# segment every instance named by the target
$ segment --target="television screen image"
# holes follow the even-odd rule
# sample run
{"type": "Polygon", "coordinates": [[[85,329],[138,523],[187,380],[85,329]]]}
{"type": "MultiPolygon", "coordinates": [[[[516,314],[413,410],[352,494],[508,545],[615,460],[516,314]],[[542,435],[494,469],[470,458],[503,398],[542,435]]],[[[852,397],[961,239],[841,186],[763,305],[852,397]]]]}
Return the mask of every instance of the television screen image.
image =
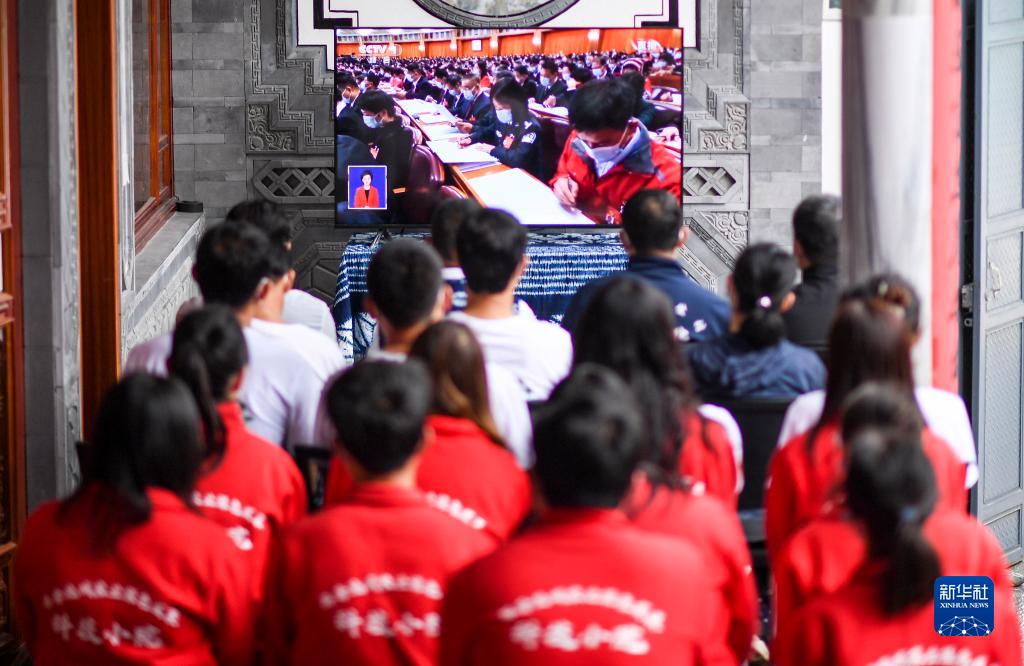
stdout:
{"type": "Polygon", "coordinates": [[[620,224],[622,206],[637,190],[663,189],[682,197],[682,30],[669,28],[482,30],[402,29],[336,30],[335,117],[338,227],[426,227],[436,203],[449,198],[473,198],[485,206],[507,210],[524,224],[540,228],[589,228],[620,224]]]}

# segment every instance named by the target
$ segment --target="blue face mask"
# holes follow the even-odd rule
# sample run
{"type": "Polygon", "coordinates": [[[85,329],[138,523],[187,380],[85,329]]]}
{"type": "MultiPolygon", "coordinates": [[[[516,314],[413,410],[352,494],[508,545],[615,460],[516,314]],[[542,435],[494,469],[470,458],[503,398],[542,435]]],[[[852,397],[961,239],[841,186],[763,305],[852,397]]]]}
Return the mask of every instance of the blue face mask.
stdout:
{"type": "Polygon", "coordinates": [[[552,80],[550,77],[542,76],[540,79],[541,84],[546,87],[550,87],[552,84],[552,80]]]}
{"type": "Polygon", "coordinates": [[[495,109],[496,119],[497,117],[498,122],[505,124],[512,124],[514,120],[513,113],[511,109],[495,109]]]}
{"type": "Polygon", "coordinates": [[[363,120],[366,126],[372,129],[379,128],[381,125],[381,121],[375,116],[368,116],[364,115],[363,120]]]}
{"type": "Polygon", "coordinates": [[[476,98],[476,94],[471,90],[464,90],[462,93],[463,98],[471,102],[476,98]]]}

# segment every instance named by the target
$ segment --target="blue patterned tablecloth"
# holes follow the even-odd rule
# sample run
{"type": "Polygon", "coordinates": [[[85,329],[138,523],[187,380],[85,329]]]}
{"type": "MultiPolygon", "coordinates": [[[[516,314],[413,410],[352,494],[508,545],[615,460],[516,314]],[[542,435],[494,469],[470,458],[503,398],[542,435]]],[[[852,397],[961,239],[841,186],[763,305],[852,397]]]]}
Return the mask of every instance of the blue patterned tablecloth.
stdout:
{"type": "MultiPolygon", "coordinates": [[[[540,319],[559,322],[578,288],[588,281],[625,269],[627,257],[616,232],[590,234],[531,234],[527,252],[530,258],[530,264],[516,294],[525,301],[540,319]]],[[[348,243],[340,261],[333,312],[339,341],[346,356],[351,360],[362,357],[371,344],[376,323],[365,311],[366,273],[370,260],[381,245],[378,234],[356,234],[348,243]]],[[[425,234],[407,234],[406,237],[425,238],[425,234]]]]}

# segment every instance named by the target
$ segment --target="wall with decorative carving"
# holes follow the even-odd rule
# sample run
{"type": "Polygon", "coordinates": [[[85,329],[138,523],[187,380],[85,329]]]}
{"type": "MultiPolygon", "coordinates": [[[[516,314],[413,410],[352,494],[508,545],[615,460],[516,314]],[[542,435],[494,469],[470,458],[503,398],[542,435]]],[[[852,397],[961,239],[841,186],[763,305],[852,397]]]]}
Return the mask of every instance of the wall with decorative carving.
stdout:
{"type": "Polygon", "coordinates": [[[691,231],[685,258],[696,263],[694,272],[714,288],[720,289],[737,256],[749,242],[770,241],[791,244],[790,215],[802,197],[821,190],[821,0],[700,0],[700,44],[685,51],[684,88],[686,109],[684,116],[684,204],[691,231]]]}

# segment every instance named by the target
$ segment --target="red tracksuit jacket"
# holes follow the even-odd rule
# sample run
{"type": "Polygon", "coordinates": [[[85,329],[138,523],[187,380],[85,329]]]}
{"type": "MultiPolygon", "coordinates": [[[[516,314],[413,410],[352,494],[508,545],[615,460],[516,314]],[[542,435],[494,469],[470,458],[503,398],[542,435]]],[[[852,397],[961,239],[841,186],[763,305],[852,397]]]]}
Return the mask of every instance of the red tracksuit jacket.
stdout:
{"type": "MultiPolygon", "coordinates": [[[[872,664],[908,664],[1017,666],[1021,664],[1021,639],[1011,586],[1000,546],[988,530],[971,518],[954,512],[944,512],[933,517],[926,525],[926,535],[940,557],[942,575],[984,575],[992,578],[996,586],[994,632],[986,637],[942,637],[934,629],[934,608],[930,602],[893,617],[883,616],[880,605],[879,566],[872,563],[860,566],[849,583],[838,590],[813,599],[786,623],[773,648],[774,663],[781,666],[857,666],[872,664]]],[[[863,554],[863,544],[856,530],[847,525],[832,524],[806,540],[801,548],[813,558],[812,550],[817,548],[822,555],[828,538],[828,557],[806,570],[801,568],[808,562],[794,558],[788,561],[795,579],[824,574],[832,578],[849,562],[847,555],[863,554]],[[834,569],[829,560],[839,559],[834,569]]]]}
{"type": "MultiPolygon", "coordinates": [[[[502,541],[508,539],[528,514],[532,504],[531,487],[528,475],[518,466],[513,455],[490,440],[481,429],[469,420],[433,415],[426,422],[435,432],[435,440],[423,453],[417,477],[419,487],[426,492],[427,501],[476,529],[484,531],[502,541]]],[[[336,456],[328,474],[326,501],[329,505],[342,500],[351,492],[352,480],[344,466],[336,456]]]]}
{"type": "MultiPolygon", "coordinates": [[[[778,636],[786,633],[796,614],[815,599],[837,591],[848,584],[867,559],[867,544],[861,527],[838,511],[835,516],[814,520],[794,534],[781,550],[777,560],[772,563],[775,588],[775,628],[778,636]]],[[[999,585],[1006,577],[1006,564],[1001,550],[986,529],[979,526],[976,520],[959,512],[939,508],[924,525],[924,533],[943,558],[944,575],[988,576],[999,585]],[[960,541],[959,545],[941,546],[947,542],[960,541]]]]}
{"type": "Polygon", "coordinates": [[[653,534],[630,525],[625,515],[617,510],[551,510],[539,524],[457,575],[451,582],[442,610],[441,666],[570,665],[607,666],[628,664],[737,664],[727,645],[722,595],[706,580],[707,561],[694,547],[682,539],[653,534]]]}
{"type": "Polygon", "coordinates": [[[153,509],[149,521],[121,532],[110,553],[97,553],[92,544],[89,517],[95,510],[94,494],[85,495],[58,524],[58,502],[46,503],[29,518],[14,563],[14,602],[18,626],[37,665],[96,664],[198,665],[249,664],[252,660],[254,615],[251,563],[217,524],[187,506],[173,494],[157,488],[148,492],[153,509]]]}
{"type": "MultiPolygon", "coordinates": [[[[842,501],[840,493],[844,477],[844,453],[839,440],[839,427],[830,423],[820,430],[812,451],[808,453],[807,440],[809,433],[795,437],[775,452],[770,464],[765,496],[766,512],[766,538],[769,555],[773,559],[789,537],[810,520],[830,511],[842,501]]],[[[965,513],[967,509],[967,493],[965,484],[966,468],[964,463],[956,458],[948,444],[926,429],[922,434],[922,446],[933,467],[939,492],[939,506],[965,513]]]]}
{"type": "Polygon", "coordinates": [[[722,500],[729,507],[736,510],[738,501],[738,480],[740,472],[737,468],[735,455],[725,429],[718,423],[702,417],[698,412],[692,412],[684,417],[687,437],[680,458],[680,475],[703,487],[704,493],[722,500]]]}
{"type": "Polygon", "coordinates": [[[268,664],[319,664],[428,665],[436,663],[440,622],[440,606],[448,581],[456,571],[494,549],[495,540],[428,505],[420,492],[383,484],[357,485],[347,501],[287,528],[273,551],[268,581],[264,634],[268,664]]]}
{"type": "Polygon", "coordinates": [[[203,513],[228,529],[228,533],[243,551],[250,552],[254,558],[257,588],[262,585],[264,567],[272,536],[282,527],[302,517],[307,512],[307,497],[303,478],[295,463],[285,451],[246,430],[240,406],[233,401],[217,406],[226,434],[224,455],[217,466],[203,475],[197,482],[193,502],[203,513]]]}
{"type": "Polygon", "coordinates": [[[728,643],[739,663],[750,656],[751,642],[759,627],[759,601],[751,560],[744,533],[736,513],[718,499],[707,495],[662,487],[654,489],[647,480],[636,482],[626,506],[626,512],[637,526],[654,532],[683,537],[696,546],[708,561],[705,577],[720,589],[727,605],[728,643]]]}

